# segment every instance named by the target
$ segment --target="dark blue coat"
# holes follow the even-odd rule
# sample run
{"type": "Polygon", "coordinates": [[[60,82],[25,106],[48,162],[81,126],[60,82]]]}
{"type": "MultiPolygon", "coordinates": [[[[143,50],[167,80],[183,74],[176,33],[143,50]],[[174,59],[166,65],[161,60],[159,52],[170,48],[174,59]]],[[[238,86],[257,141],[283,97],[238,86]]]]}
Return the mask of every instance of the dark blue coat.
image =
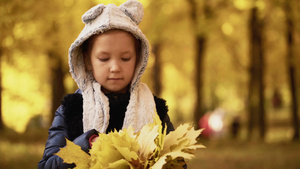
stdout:
{"type": "MultiPolygon", "coordinates": [[[[53,154],[59,152],[60,148],[66,146],[66,138],[72,141],[76,144],[80,146],[87,154],[90,148],[88,139],[93,135],[98,133],[95,129],[83,133],[82,116],[83,108],[82,110],[82,105],[83,101],[80,89],[73,94],[67,95],[64,99],[61,106],[57,109],[52,125],[49,130],[49,135],[46,144],[42,160],[38,164],[38,169],[63,169],[72,168],[76,166],[73,164],[69,164],[63,163],[63,160],[61,158],[53,154]]],[[[158,98],[154,96],[156,105],[157,112],[161,120],[163,125],[167,126],[167,133],[175,129],[174,128],[167,113],[168,111],[165,100],[158,98]]],[[[125,107],[125,111],[128,103],[128,100],[126,104],[126,101],[123,106],[117,106],[120,107],[125,107]]],[[[122,123],[123,125],[123,118],[121,118],[122,123]]],[[[117,125],[118,121],[114,120],[117,125]]],[[[118,111],[124,111],[123,109],[118,111]]]]}

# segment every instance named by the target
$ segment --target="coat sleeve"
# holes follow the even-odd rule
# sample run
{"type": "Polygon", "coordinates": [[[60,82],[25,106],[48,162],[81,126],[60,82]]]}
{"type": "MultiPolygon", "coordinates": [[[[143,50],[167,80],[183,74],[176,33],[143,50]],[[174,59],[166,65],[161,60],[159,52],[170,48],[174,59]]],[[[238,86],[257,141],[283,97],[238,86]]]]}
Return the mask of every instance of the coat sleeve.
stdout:
{"type": "MultiPolygon", "coordinates": [[[[49,135],[46,144],[42,160],[38,163],[38,169],[61,169],[74,168],[76,164],[69,164],[63,163],[63,161],[61,158],[53,154],[59,152],[60,148],[64,147],[66,144],[66,138],[69,139],[68,128],[68,127],[65,120],[64,110],[63,106],[60,106],[55,113],[55,116],[51,126],[49,130],[49,135]]],[[[81,147],[82,150],[88,153],[89,149],[90,149],[89,144],[89,137],[94,134],[98,134],[96,130],[90,130],[80,135],[76,138],[75,138],[73,142],[81,147]]]]}
{"type": "Polygon", "coordinates": [[[172,123],[168,114],[168,107],[165,100],[161,98],[157,98],[159,97],[154,96],[155,103],[156,105],[156,109],[161,121],[162,121],[162,126],[164,127],[162,128],[167,127],[167,135],[170,131],[174,131],[174,128],[172,123]]]}
{"type": "Polygon", "coordinates": [[[60,149],[60,148],[65,146],[66,144],[66,138],[68,138],[67,129],[67,127],[64,118],[63,110],[63,106],[60,106],[55,113],[55,116],[52,125],[49,129],[49,135],[46,144],[42,160],[40,161],[38,165],[38,169],[59,169],[72,168],[76,166],[73,164],[69,164],[63,163],[62,159],[53,153],[57,153],[60,149]]]}
{"type": "Polygon", "coordinates": [[[162,121],[162,125],[167,127],[167,134],[172,131],[174,131],[174,127],[171,121],[170,120],[169,116],[168,115],[167,113],[165,117],[162,121]]]}

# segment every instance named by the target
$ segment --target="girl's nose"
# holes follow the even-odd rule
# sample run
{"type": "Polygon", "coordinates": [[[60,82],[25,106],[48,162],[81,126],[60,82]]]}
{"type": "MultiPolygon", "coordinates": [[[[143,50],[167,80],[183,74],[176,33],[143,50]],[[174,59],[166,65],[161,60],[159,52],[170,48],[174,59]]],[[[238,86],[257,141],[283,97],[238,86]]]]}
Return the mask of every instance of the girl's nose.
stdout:
{"type": "Polygon", "coordinates": [[[112,61],[110,69],[111,72],[120,72],[121,68],[120,69],[120,65],[118,61],[112,61]]]}

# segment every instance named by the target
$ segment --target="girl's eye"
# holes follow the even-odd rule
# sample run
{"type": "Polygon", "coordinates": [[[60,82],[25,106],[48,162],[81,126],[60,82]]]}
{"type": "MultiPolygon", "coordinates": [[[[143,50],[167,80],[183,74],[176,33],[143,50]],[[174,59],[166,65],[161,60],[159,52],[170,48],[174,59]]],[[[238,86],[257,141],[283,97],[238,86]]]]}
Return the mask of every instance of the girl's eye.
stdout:
{"type": "Polygon", "coordinates": [[[124,61],[130,61],[131,58],[130,57],[128,58],[121,58],[123,62],[124,61]]]}
{"type": "Polygon", "coordinates": [[[99,59],[101,62],[105,62],[109,60],[109,58],[99,58],[99,59]]]}

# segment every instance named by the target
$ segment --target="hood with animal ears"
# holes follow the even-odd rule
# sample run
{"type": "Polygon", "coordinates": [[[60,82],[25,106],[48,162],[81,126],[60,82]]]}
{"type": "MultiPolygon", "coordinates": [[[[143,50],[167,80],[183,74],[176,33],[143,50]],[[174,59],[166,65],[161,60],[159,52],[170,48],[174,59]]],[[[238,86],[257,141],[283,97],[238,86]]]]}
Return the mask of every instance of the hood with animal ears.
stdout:
{"type": "Polygon", "coordinates": [[[134,90],[139,83],[141,77],[144,72],[147,65],[149,54],[149,43],[143,32],[139,29],[138,24],[142,21],[144,12],[142,4],[138,1],[134,0],[128,0],[128,1],[119,6],[112,4],[105,5],[100,3],[89,10],[82,16],[82,20],[85,26],[77,38],[71,46],[69,50],[69,62],[70,72],[73,78],[81,90],[85,90],[87,82],[87,80],[93,80],[91,73],[87,72],[85,66],[81,46],[87,39],[93,35],[102,33],[109,30],[118,29],[126,31],[130,33],[141,42],[140,58],[137,64],[134,76],[131,83],[131,91],[134,90]]]}

